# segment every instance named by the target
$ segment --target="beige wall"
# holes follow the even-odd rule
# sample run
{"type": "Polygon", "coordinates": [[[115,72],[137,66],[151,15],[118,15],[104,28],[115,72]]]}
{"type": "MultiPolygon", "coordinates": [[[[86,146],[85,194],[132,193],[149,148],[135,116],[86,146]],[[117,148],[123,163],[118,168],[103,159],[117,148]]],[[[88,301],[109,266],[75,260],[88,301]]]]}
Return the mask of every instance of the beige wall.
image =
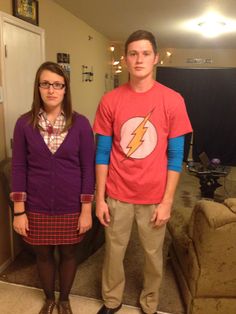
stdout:
{"type": "Polygon", "coordinates": [[[81,113],[86,115],[92,123],[98,102],[102,95],[106,91],[105,82],[105,73],[109,73],[109,41],[102,35],[61,7],[50,0],[41,0],[39,3],[39,17],[40,27],[45,28],[46,54],[46,60],[56,61],[56,56],[57,52],[64,52],[70,54],[71,70],[71,79],[72,97],[75,109],[81,113]],[[93,67],[94,75],[94,82],[82,82],[82,65],[87,65],[89,70],[93,67]],[[91,36],[92,40],[89,40],[89,36],[91,36]]]}
{"type": "Polygon", "coordinates": [[[2,11],[9,14],[12,14],[12,1],[10,0],[4,0],[0,1],[0,11],[2,11]]]}

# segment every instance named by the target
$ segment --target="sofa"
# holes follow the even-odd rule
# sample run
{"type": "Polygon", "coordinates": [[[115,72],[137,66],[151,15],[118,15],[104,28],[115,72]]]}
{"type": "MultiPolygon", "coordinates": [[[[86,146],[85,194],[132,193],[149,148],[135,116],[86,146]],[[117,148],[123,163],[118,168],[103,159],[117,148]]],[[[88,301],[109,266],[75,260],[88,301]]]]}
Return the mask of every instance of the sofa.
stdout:
{"type": "Polygon", "coordinates": [[[186,307],[186,314],[236,314],[236,198],[227,198],[223,202],[219,202],[204,199],[198,200],[192,208],[181,206],[175,206],[172,216],[168,224],[168,230],[171,236],[171,243],[169,253],[176,277],[184,303],[186,307]]]}

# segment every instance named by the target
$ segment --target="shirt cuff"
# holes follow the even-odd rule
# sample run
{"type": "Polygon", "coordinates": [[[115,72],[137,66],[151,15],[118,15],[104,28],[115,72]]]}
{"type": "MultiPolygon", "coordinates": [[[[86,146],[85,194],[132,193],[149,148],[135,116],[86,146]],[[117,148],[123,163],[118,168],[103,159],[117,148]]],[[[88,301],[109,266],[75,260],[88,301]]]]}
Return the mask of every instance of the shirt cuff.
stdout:
{"type": "Polygon", "coordinates": [[[27,197],[26,192],[11,192],[10,194],[10,198],[12,202],[25,202],[27,197]]]}
{"type": "Polygon", "coordinates": [[[94,195],[88,194],[81,194],[80,201],[81,199],[81,203],[91,203],[94,199],[94,195]]]}

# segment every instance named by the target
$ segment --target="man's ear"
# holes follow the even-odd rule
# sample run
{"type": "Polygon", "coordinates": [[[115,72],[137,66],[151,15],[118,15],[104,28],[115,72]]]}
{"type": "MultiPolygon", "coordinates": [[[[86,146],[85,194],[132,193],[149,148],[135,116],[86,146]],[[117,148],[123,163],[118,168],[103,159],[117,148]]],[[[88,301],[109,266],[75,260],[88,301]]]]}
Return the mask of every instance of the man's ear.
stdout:
{"type": "Polygon", "coordinates": [[[156,65],[158,63],[159,59],[159,54],[157,53],[155,57],[154,65],[155,64],[156,65]]]}

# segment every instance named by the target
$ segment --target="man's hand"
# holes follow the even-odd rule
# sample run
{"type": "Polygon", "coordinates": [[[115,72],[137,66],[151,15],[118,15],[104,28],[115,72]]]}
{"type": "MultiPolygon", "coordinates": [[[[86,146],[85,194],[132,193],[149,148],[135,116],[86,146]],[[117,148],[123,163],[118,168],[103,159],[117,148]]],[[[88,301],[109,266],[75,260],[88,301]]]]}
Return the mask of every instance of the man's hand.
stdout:
{"type": "Polygon", "coordinates": [[[22,214],[24,215],[15,216],[13,220],[13,227],[16,232],[21,235],[27,237],[27,231],[29,231],[28,220],[27,216],[26,214],[22,214]]]}
{"type": "Polygon", "coordinates": [[[107,204],[104,200],[102,201],[96,201],[96,215],[102,225],[107,226],[109,225],[110,220],[110,216],[109,209],[107,204]]]}
{"type": "Polygon", "coordinates": [[[167,223],[170,218],[171,214],[171,211],[172,203],[167,202],[163,202],[163,203],[158,204],[154,211],[151,220],[152,223],[153,221],[154,227],[159,227],[167,223]]]}

